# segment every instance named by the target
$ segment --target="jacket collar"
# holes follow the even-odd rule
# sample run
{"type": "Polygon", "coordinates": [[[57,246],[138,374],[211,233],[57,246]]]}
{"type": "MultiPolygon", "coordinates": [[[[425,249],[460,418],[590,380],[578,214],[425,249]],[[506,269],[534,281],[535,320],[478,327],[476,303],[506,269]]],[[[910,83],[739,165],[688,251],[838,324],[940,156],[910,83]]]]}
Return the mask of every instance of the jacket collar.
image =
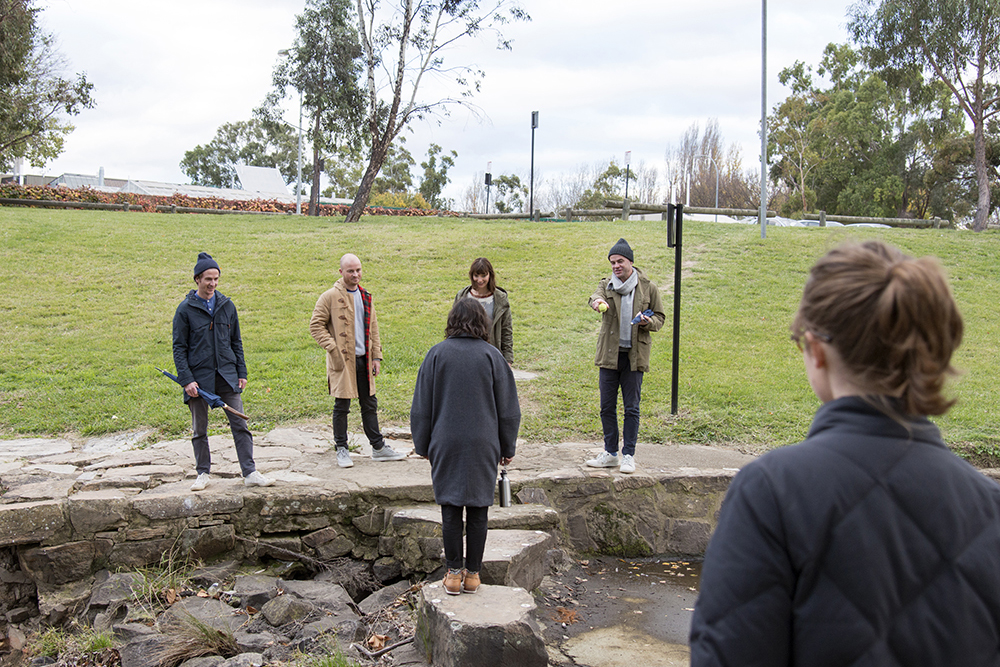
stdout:
{"type": "Polygon", "coordinates": [[[859,396],[847,396],[826,403],[817,410],[807,436],[811,438],[825,431],[833,429],[867,435],[884,436],[931,443],[942,444],[939,428],[924,416],[908,417],[904,423],[899,422],[859,396]]]}

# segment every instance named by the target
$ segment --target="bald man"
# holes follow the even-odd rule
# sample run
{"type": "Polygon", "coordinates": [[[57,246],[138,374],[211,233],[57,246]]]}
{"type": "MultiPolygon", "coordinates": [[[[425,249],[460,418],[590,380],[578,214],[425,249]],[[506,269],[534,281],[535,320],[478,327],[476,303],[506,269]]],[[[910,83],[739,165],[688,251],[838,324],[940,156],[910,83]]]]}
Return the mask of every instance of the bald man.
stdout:
{"type": "Polygon", "coordinates": [[[325,351],[329,393],[335,398],[332,421],[338,465],[345,468],[354,466],[348,448],[347,429],[351,398],[357,398],[360,408],[363,429],[372,447],[372,460],[389,461],[404,459],[406,455],[393,450],[384,440],[378,425],[375,379],[379,373],[382,356],[378,325],[371,294],[361,286],[362,268],[360,258],[349,253],[341,257],[339,269],[341,278],[318,298],[310,323],[310,334],[325,351]]]}

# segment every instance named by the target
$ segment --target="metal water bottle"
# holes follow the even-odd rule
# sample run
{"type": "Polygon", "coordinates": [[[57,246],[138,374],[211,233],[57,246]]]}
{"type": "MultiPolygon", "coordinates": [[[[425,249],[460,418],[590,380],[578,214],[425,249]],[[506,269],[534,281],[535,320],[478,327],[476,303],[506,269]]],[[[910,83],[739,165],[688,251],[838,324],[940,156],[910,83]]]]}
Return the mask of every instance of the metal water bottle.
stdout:
{"type": "Polygon", "coordinates": [[[499,485],[499,498],[501,507],[511,507],[512,501],[510,481],[505,467],[502,467],[500,474],[499,485]]]}

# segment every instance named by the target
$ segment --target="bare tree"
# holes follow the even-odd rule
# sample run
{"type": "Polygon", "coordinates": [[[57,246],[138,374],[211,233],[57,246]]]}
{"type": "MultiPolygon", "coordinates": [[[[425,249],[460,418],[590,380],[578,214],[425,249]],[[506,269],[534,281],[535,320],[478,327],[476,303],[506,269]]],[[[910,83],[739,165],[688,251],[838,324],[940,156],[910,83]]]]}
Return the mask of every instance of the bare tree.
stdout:
{"type": "Polygon", "coordinates": [[[511,42],[502,35],[501,29],[512,21],[530,20],[529,15],[511,0],[492,0],[487,7],[480,7],[480,0],[390,0],[384,4],[380,0],[357,0],[359,32],[365,63],[365,91],[367,99],[367,122],[371,145],[368,164],[346,219],[350,222],[358,220],[368,201],[373,184],[392,142],[410,122],[437,112],[446,113],[449,106],[467,104],[467,98],[479,90],[483,71],[473,66],[445,66],[444,56],[447,49],[464,39],[490,31],[497,36],[499,50],[510,50],[511,42]],[[419,97],[423,80],[440,75],[451,75],[462,92],[458,97],[447,97],[432,102],[422,101],[419,97]]]}

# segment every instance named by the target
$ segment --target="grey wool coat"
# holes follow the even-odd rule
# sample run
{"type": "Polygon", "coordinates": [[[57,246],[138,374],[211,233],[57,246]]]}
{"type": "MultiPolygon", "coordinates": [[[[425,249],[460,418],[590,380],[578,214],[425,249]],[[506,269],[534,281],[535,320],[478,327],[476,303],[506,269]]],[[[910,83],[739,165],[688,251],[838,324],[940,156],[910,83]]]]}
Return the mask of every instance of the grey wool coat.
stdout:
{"type": "Polygon", "coordinates": [[[487,507],[493,504],[500,458],[514,456],[521,416],[514,377],[502,354],[493,346],[477,337],[453,336],[434,346],[428,353],[419,369],[410,414],[411,433],[416,453],[430,460],[435,501],[441,505],[487,507]]]}

